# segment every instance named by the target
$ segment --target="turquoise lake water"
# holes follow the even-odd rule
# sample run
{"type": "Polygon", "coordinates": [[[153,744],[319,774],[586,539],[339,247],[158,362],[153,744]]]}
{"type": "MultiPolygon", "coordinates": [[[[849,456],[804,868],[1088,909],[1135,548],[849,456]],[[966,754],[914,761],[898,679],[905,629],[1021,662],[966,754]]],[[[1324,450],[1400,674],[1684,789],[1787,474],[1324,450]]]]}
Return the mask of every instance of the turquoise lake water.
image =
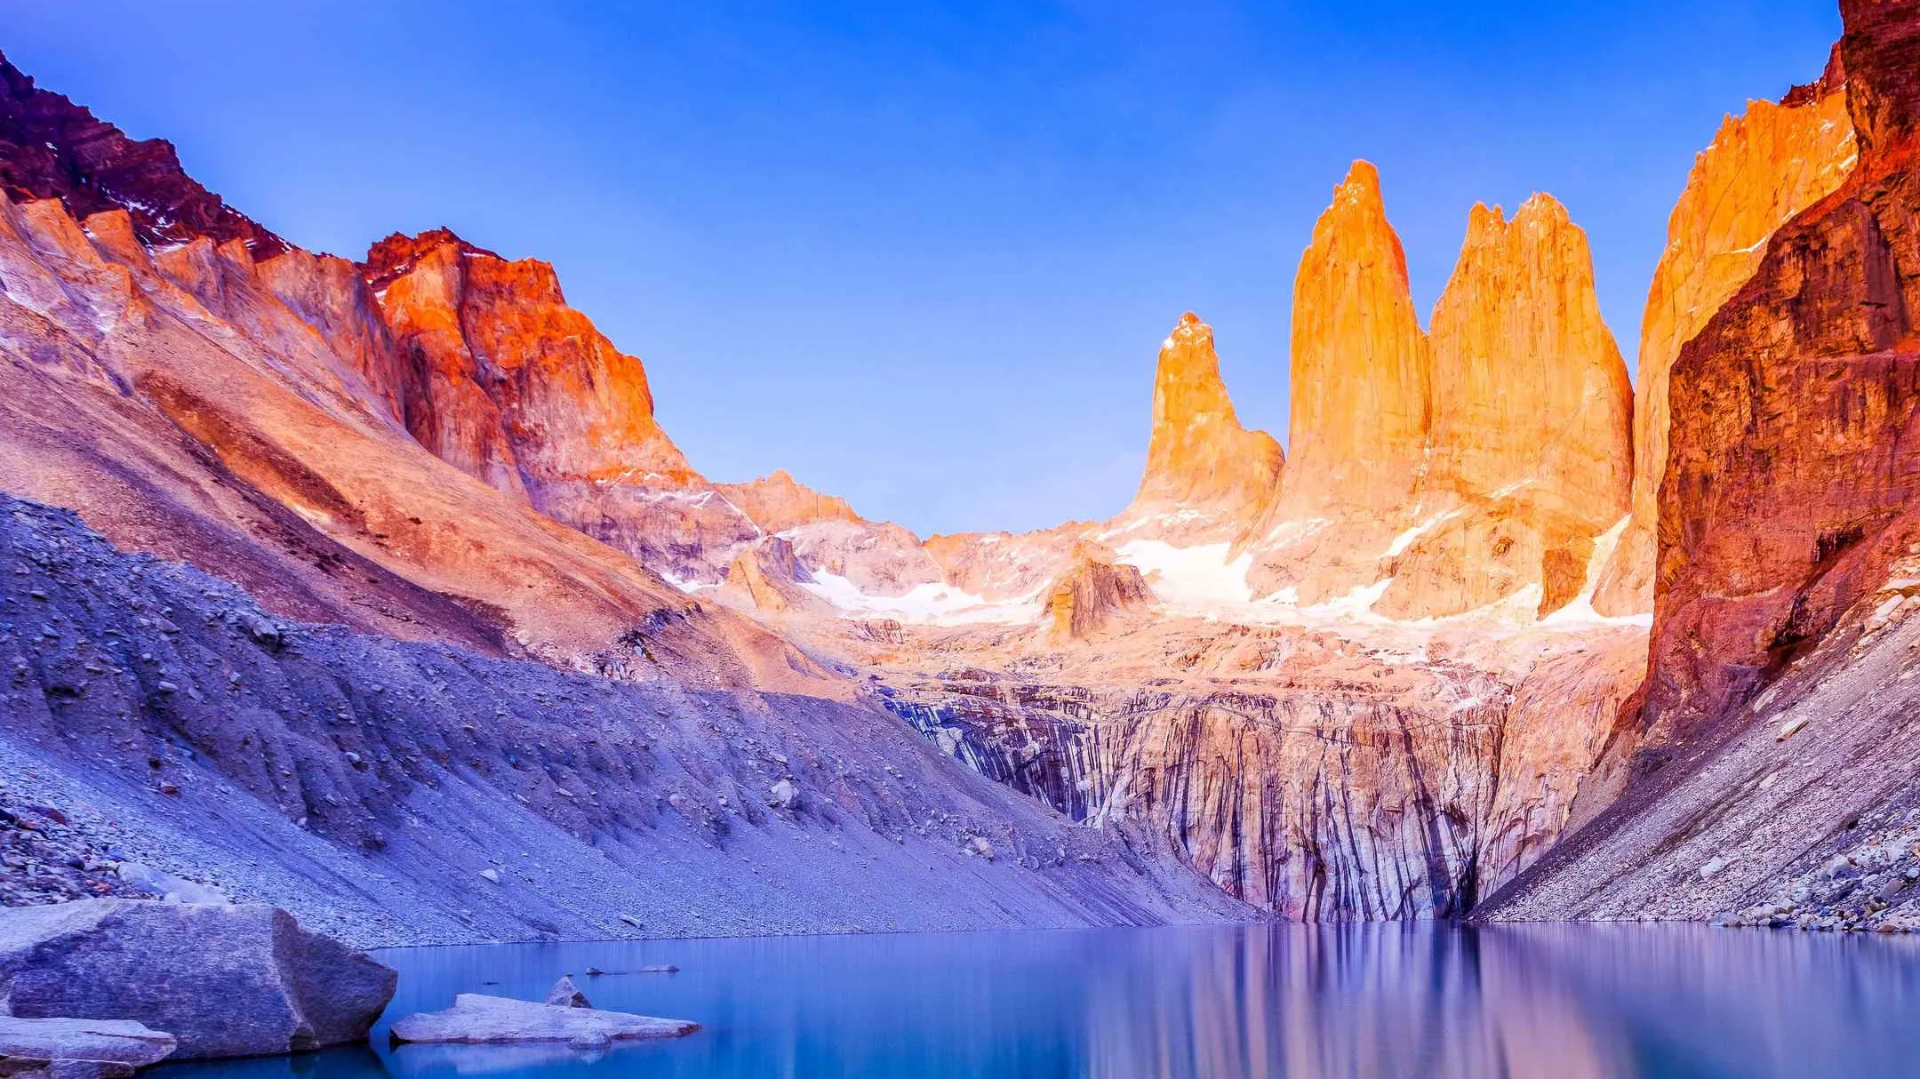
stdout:
{"type": "Polygon", "coordinates": [[[1854,937],[1698,927],[1558,926],[1264,926],[512,945],[395,950],[378,954],[402,973],[398,994],[370,1047],[224,1064],[162,1066],[152,1079],[438,1079],[461,1076],[537,1079],[846,1077],[850,1079],[1076,1079],[1287,1077],[1291,1079],[1668,1079],[1895,1079],[1920,1076],[1920,938],[1854,937]],[[675,1042],[627,1044],[597,1055],[557,1046],[386,1046],[385,1025],[402,1014],[445,1007],[461,991],[540,999],[559,975],[571,972],[596,1006],[701,1022],[702,1031],[675,1042]],[[590,965],[613,973],[655,963],[679,965],[680,973],[585,975],[590,965]]]}

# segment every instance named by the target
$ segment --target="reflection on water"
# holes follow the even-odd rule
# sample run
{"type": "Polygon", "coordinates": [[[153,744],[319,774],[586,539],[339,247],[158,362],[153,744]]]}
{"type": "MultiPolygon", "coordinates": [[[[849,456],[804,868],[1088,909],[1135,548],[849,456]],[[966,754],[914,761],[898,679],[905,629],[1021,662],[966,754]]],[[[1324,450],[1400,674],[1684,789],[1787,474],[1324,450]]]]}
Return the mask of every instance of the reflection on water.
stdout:
{"type": "Polygon", "coordinates": [[[403,976],[389,1017],[446,1006],[460,990],[539,999],[558,974],[677,963],[682,972],[579,978],[597,1006],[700,1021],[706,1029],[686,1039],[583,1054],[558,1045],[386,1047],[380,1026],[375,1046],[292,1058],[163,1067],[153,1079],[404,1079],[507,1074],[534,1079],[613,1079],[617,1076],[726,1077],[1225,1079],[1242,1076],[1299,1079],[1511,1079],[1920,1077],[1920,951],[1913,940],[1646,926],[1540,926],[1482,929],[1422,926],[1282,926],[497,946],[383,952],[403,976]]]}

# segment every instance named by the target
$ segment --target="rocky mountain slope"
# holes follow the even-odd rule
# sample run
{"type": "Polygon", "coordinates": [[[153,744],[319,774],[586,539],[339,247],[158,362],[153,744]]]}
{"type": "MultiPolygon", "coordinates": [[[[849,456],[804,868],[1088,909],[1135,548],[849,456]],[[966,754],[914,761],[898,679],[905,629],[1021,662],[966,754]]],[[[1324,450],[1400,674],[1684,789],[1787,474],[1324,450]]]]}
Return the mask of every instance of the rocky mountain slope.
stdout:
{"type": "Polygon", "coordinates": [[[73,217],[83,217],[103,211],[127,210],[136,234],[146,243],[184,242],[203,235],[219,243],[238,240],[260,258],[276,254],[288,247],[279,237],[232,208],[185,173],[171,144],[159,139],[136,141],[61,95],[38,88],[31,78],[0,56],[0,192],[15,200],[59,199],[73,217]]]}
{"type": "Polygon", "coordinates": [[[171,891],[206,889],[283,906],[309,927],[361,945],[506,939],[1145,923],[1244,916],[1236,904],[1169,859],[1142,856],[1113,833],[1079,828],[1029,799],[972,775],[880,709],[810,697],[708,690],[670,682],[646,685],[277,618],[230,585],[185,566],[118,551],[67,513],[0,497],[0,771],[9,821],[49,806],[101,856],[171,891]]]}

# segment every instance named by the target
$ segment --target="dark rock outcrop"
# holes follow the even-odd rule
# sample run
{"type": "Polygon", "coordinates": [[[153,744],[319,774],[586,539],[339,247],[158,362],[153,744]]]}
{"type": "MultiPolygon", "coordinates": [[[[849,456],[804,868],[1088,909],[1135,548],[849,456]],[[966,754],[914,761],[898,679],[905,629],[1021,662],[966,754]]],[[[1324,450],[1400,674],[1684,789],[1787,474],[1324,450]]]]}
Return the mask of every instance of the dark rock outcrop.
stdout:
{"type": "Polygon", "coordinates": [[[62,95],[37,88],[33,80],[0,55],[0,191],[12,198],[59,198],[75,218],[121,208],[130,213],[139,238],[150,245],[180,243],[204,236],[220,243],[239,239],[259,259],[276,254],[289,247],[281,238],[229,206],[185,173],[171,144],[161,139],[137,141],[62,95]]]}
{"type": "Polygon", "coordinates": [[[22,1018],[132,1019],[175,1036],[181,1060],[285,1053],[361,1041],[393,995],[398,974],[364,954],[301,928],[289,913],[263,905],[197,905],[114,899],[9,909],[0,913],[0,996],[22,1018]]]}

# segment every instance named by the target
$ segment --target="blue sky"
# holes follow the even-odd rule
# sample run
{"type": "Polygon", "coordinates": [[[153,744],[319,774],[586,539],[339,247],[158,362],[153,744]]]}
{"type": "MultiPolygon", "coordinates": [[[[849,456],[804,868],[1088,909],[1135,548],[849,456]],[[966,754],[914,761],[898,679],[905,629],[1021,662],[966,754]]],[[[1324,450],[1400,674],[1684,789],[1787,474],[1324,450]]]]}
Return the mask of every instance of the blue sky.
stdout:
{"type": "Polygon", "coordinates": [[[1129,499],[1144,458],[1156,344],[1187,308],[1212,322],[1242,421],[1285,437],[1290,286],[1313,221],[1354,156],[1376,161],[1423,312],[1444,286],[1475,199],[1514,207],[1535,189],[1555,193],[1592,236],[1602,308],[1631,363],[1646,288],[1687,170],[1726,112],[1816,76],[1840,27],[1833,0],[1617,0],[1604,4],[1490,2],[1060,3],[732,2],[674,4],[118,2],[6,3],[0,49],[32,75],[141,137],[167,136],[200,180],[300,245],[358,257],[379,235],[445,225],[505,255],[553,261],[571,301],[649,367],[663,423],[704,473],[731,481],[783,467],[870,515],[929,531],[1037,527],[1115,513],[1129,499]]]}

